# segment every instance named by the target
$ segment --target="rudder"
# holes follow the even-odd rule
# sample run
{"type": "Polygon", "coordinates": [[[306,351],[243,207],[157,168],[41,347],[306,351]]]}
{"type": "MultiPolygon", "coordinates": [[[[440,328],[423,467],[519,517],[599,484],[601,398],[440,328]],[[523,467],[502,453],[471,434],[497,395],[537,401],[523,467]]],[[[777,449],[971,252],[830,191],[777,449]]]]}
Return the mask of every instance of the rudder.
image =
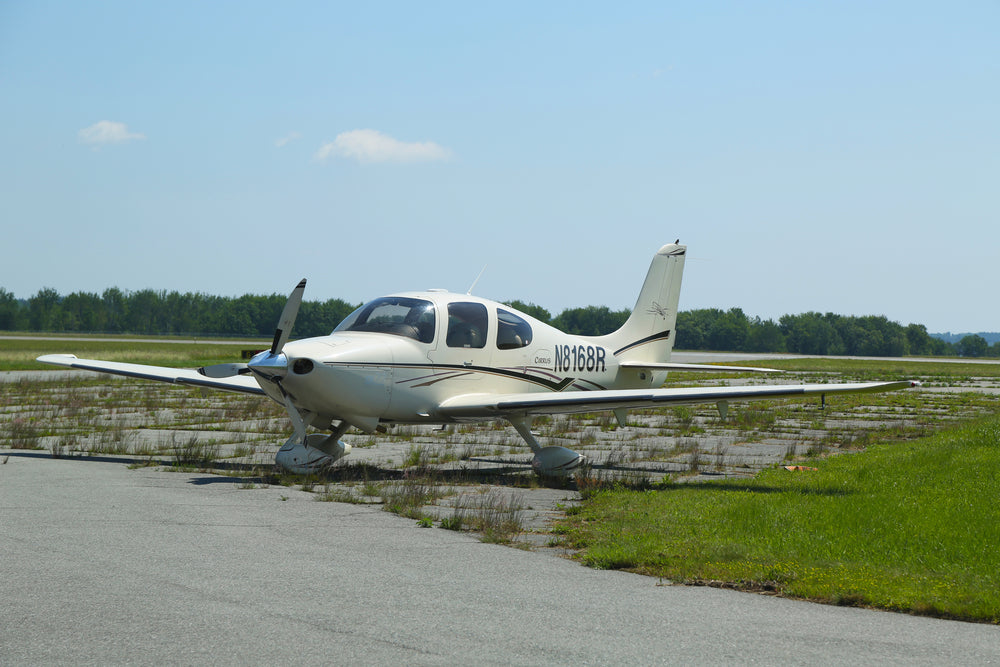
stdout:
{"type": "Polygon", "coordinates": [[[686,252],[686,246],[673,243],[662,246],[654,256],[633,311],[623,326],[613,333],[602,337],[604,344],[622,361],[664,362],[669,360],[673,345],[682,276],[686,252]]]}

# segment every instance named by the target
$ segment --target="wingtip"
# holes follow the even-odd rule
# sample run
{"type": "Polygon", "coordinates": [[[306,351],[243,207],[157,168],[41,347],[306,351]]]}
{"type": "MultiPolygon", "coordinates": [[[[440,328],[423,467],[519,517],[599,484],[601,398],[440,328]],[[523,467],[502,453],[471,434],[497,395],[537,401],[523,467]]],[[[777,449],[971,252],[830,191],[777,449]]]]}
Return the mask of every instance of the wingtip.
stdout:
{"type": "Polygon", "coordinates": [[[35,360],[44,363],[56,363],[70,359],[75,359],[79,358],[75,354],[58,353],[54,354],[49,354],[38,356],[35,360]]]}

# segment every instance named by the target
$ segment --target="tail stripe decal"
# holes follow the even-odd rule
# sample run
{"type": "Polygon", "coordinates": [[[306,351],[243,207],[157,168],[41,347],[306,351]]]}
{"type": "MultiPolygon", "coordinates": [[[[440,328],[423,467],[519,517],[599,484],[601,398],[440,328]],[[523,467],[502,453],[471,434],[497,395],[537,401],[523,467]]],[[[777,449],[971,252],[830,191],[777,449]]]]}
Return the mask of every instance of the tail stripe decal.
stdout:
{"type": "Polygon", "coordinates": [[[630,344],[617,350],[613,354],[616,356],[630,349],[655,341],[668,339],[670,335],[670,330],[666,330],[652,335],[630,344]]]}

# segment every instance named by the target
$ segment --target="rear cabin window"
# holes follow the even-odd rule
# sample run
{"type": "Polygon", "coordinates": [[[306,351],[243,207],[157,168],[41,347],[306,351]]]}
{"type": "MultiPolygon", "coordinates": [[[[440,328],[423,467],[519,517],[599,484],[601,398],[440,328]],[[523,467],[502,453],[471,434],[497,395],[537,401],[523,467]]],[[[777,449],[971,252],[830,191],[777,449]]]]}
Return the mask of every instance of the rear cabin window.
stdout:
{"type": "Polygon", "coordinates": [[[501,350],[522,348],[530,344],[532,339],[532,330],[527,321],[515,314],[503,309],[497,309],[498,324],[496,347],[501,350]]]}
{"type": "Polygon", "coordinates": [[[455,302],[448,305],[449,320],[446,341],[448,347],[465,348],[485,348],[488,331],[488,312],[485,306],[479,303],[455,302]]]}
{"type": "Polygon", "coordinates": [[[403,336],[425,343],[431,343],[434,339],[436,321],[434,303],[425,300],[406,297],[384,297],[368,303],[355,311],[336,327],[335,332],[351,331],[381,333],[403,336]]]}

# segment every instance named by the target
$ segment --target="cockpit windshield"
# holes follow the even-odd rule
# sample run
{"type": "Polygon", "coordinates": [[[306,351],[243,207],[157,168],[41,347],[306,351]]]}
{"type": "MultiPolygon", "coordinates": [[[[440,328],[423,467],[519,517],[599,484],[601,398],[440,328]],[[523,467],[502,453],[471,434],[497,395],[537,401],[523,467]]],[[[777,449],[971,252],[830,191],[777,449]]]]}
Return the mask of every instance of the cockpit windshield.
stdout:
{"type": "Polygon", "coordinates": [[[425,343],[433,343],[436,321],[434,304],[427,300],[405,297],[383,297],[367,303],[355,311],[336,327],[335,332],[353,331],[383,333],[403,336],[425,343]]]}

